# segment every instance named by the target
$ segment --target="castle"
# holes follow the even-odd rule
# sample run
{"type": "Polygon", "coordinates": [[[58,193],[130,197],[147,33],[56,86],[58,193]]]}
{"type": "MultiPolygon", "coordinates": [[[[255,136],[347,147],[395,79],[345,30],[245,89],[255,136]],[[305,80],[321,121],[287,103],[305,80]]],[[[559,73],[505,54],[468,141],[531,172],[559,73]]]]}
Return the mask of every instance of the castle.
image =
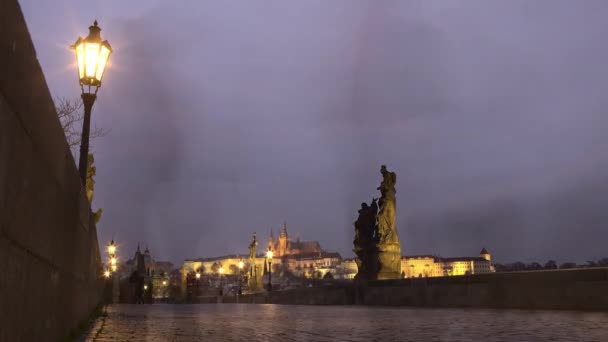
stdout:
{"type": "MultiPolygon", "coordinates": [[[[267,245],[257,252],[253,263],[260,272],[257,276],[261,277],[266,274],[267,261],[266,252],[270,249],[273,253],[272,267],[273,277],[273,283],[280,283],[283,277],[291,275],[302,278],[323,278],[352,279],[359,272],[356,258],[343,259],[339,253],[324,251],[318,241],[301,241],[298,234],[294,240],[290,236],[284,223],[277,240],[271,230],[267,245]]],[[[491,262],[491,255],[484,247],[478,256],[470,257],[456,257],[446,258],[433,255],[401,256],[400,270],[402,278],[441,277],[496,272],[491,262]]],[[[188,275],[195,275],[216,277],[222,274],[226,276],[235,276],[246,275],[251,263],[246,254],[184,260],[182,268],[182,284],[185,288],[188,275]],[[242,270],[237,266],[242,262],[244,266],[242,270]]]]}
{"type": "Polygon", "coordinates": [[[495,272],[493,265],[491,263],[491,255],[484,247],[478,257],[457,257],[445,258],[429,255],[407,256],[402,257],[401,264],[402,276],[406,278],[433,277],[452,276],[487,273],[495,272]]]}
{"type": "Polygon", "coordinates": [[[295,241],[291,240],[287,232],[286,224],[285,223],[279,235],[279,239],[275,243],[273,231],[271,229],[268,245],[276,257],[282,258],[285,257],[303,255],[313,255],[321,253],[322,251],[319,241],[300,241],[299,233],[295,241]]]}

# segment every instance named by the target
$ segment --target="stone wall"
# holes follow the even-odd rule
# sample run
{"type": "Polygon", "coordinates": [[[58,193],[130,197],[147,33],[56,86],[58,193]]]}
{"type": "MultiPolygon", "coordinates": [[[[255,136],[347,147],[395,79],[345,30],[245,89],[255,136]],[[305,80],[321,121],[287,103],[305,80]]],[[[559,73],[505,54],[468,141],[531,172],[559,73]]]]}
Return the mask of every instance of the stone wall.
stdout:
{"type": "Polygon", "coordinates": [[[31,39],[17,0],[0,0],[0,323],[0,341],[54,341],[65,337],[83,319],[87,317],[99,302],[101,295],[101,262],[96,230],[90,214],[90,209],[80,182],[75,164],[64,136],[31,39]]]}
{"type": "Polygon", "coordinates": [[[484,274],[467,276],[411,279],[380,283],[380,281],[360,290],[356,302],[369,305],[403,305],[437,307],[473,307],[498,308],[608,310],[608,268],[587,269],[525,272],[484,274]]]}
{"type": "MultiPolygon", "coordinates": [[[[317,305],[349,305],[353,304],[368,305],[429,307],[464,307],[510,309],[555,309],[578,310],[608,310],[608,268],[484,274],[464,276],[375,281],[363,286],[335,282],[326,286],[241,296],[238,302],[243,303],[310,304],[317,305]]],[[[223,297],[219,301],[225,303],[237,302],[235,297],[223,297]]],[[[198,301],[210,303],[218,302],[218,298],[206,298],[198,301]]]]}

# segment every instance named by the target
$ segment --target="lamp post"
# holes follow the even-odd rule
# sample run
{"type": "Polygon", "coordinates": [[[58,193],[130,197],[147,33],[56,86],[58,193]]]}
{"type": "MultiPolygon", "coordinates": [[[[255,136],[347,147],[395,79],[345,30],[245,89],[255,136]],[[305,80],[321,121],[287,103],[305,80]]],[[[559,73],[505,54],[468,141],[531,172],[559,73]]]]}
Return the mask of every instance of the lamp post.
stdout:
{"type": "Polygon", "coordinates": [[[219,268],[220,280],[220,290],[219,292],[220,296],[223,296],[223,281],[222,276],[224,272],[223,266],[219,268]]]}
{"type": "Polygon", "coordinates": [[[196,294],[197,298],[199,295],[200,289],[199,291],[199,286],[201,275],[201,274],[198,270],[195,275],[196,281],[196,294]]]}
{"type": "Polygon", "coordinates": [[[112,301],[116,303],[118,300],[118,278],[113,275],[117,272],[118,259],[116,255],[117,249],[115,242],[112,239],[107,248],[110,266],[109,269],[105,271],[106,278],[112,278],[112,288],[111,292],[112,296],[112,301]]]}
{"type": "Polygon", "coordinates": [[[266,254],[268,261],[269,280],[268,283],[268,291],[271,291],[272,289],[271,277],[272,271],[272,262],[273,254],[270,245],[266,254]]]}
{"type": "Polygon", "coordinates": [[[239,274],[239,284],[238,295],[242,295],[242,271],[244,266],[244,262],[242,260],[238,262],[239,274]]]}
{"type": "Polygon", "coordinates": [[[96,99],[96,95],[101,83],[112,49],[107,40],[102,41],[100,33],[101,29],[96,20],[93,25],[89,27],[89,35],[85,38],[79,37],[75,43],[71,48],[75,50],[78,67],[78,75],[82,93],[81,95],[84,107],[84,115],[79,162],[79,173],[83,184],[86,188],[87,165],[89,146],[90,124],[92,107],[96,99]]]}

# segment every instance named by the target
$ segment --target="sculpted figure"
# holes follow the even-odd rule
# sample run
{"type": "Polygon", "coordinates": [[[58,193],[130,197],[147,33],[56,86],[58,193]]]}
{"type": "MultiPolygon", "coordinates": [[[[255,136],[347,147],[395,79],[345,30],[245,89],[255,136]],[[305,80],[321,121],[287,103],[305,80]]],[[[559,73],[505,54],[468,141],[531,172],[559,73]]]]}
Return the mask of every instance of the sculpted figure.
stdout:
{"type": "Polygon", "coordinates": [[[357,212],[359,213],[358,219],[354,222],[355,228],[355,238],[354,243],[355,247],[365,248],[367,246],[374,240],[376,233],[375,234],[376,226],[376,219],[378,210],[377,199],[374,198],[369,206],[364,201],[361,205],[361,209],[357,212]]]}
{"type": "Polygon", "coordinates": [[[382,165],[380,171],[383,178],[381,183],[377,190],[381,191],[381,198],[377,203],[375,197],[371,204],[362,203],[358,218],[354,223],[355,228],[354,251],[357,256],[358,273],[355,279],[365,280],[382,279],[398,279],[401,275],[401,249],[396,227],[396,174],[387,170],[386,166],[382,165]]]}
{"type": "MultiPolygon", "coordinates": [[[[88,200],[91,205],[93,200],[95,183],[94,177],[96,174],[96,168],[94,164],[94,158],[93,154],[89,153],[87,161],[87,172],[86,191],[86,195],[88,200]]],[[[96,225],[98,223],[101,217],[102,213],[102,209],[98,208],[93,214],[93,219],[96,225]]]]}
{"type": "Polygon", "coordinates": [[[396,232],[396,192],[395,188],[396,182],[396,173],[388,171],[385,165],[382,165],[380,171],[383,177],[380,187],[377,188],[381,191],[380,206],[380,212],[378,215],[378,222],[377,226],[379,237],[381,243],[394,243],[399,241],[396,232]]]}
{"type": "Polygon", "coordinates": [[[87,198],[90,204],[93,200],[94,188],[95,184],[94,177],[96,174],[96,168],[94,165],[94,158],[93,154],[88,154],[87,165],[87,171],[86,192],[87,198]]]}
{"type": "Polygon", "coordinates": [[[249,263],[250,261],[249,270],[249,274],[247,278],[249,288],[256,291],[258,283],[257,267],[255,263],[257,255],[257,249],[258,243],[256,237],[256,233],[254,233],[251,243],[249,245],[249,263]]]}
{"type": "Polygon", "coordinates": [[[374,198],[369,206],[366,202],[361,204],[361,208],[358,212],[359,214],[358,218],[354,223],[355,228],[354,251],[358,257],[358,267],[359,271],[357,277],[364,279],[374,279],[378,265],[376,246],[376,238],[377,234],[376,229],[376,219],[378,211],[377,199],[374,198]]]}
{"type": "Polygon", "coordinates": [[[254,233],[253,236],[252,240],[249,246],[249,258],[251,259],[255,259],[257,254],[256,252],[258,243],[256,237],[256,233],[254,233]]]}

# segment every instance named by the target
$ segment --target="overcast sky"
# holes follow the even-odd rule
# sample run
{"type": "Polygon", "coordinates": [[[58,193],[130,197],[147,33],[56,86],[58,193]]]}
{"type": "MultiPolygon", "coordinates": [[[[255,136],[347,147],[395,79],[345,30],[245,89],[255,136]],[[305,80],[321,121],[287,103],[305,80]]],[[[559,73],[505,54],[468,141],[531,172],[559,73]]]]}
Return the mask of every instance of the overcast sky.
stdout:
{"type": "Polygon", "coordinates": [[[360,203],[378,195],[381,163],[397,173],[397,219],[403,254],[438,254],[444,256],[473,256],[484,246],[500,261],[583,261],[608,256],[608,95],[607,1],[460,1],[350,0],[264,1],[22,0],[21,4],[53,97],[79,97],[73,53],[68,48],[96,19],[115,50],[93,111],[93,124],[111,130],[108,136],[91,142],[97,165],[96,191],[93,206],[105,209],[98,229],[100,244],[117,239],[125,256],[131,257],[138,242],[149,247],[155,257],[178,263],[187,258],[245,252],[254,230],[265,244],[271,227],[277,231],[285,220],[291,234],[319,241],[325,249],[352,256],[353,225],[360,203]]]}

